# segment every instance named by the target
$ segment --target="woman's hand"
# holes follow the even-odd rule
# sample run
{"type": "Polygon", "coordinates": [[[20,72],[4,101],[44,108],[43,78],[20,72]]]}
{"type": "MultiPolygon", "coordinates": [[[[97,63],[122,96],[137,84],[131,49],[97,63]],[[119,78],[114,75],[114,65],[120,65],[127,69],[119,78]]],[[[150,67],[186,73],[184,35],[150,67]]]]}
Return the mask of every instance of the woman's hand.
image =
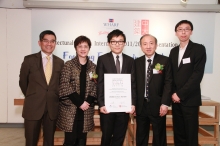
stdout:
{"type": "Polygon", "coordinates": [[[90,104],[88,102],[84,101],[84,103],[80,106],[80,110],[81,109],[84,111],[88,109],[90,104]]]}

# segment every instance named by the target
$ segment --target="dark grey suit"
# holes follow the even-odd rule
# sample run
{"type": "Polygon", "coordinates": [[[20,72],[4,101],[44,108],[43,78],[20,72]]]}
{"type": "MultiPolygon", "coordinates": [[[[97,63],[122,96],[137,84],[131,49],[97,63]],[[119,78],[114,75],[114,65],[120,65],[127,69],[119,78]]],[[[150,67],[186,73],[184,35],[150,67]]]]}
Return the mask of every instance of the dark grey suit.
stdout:
{"type": "Polygon", "coordinates": [[[166,116],[161,117],[159,116],[160,110],[160,106],[163,104],[169,106],[170,104],[171,99],[172,83],[172,78],[171,67],[170,63],[169,58],[155,53],[154,59],[153,62],[150,73],[149,86],[149,96],[150,102],[145,101],[144,98],[145,94],[146,72],[146,59],[145,55],[138,58],[135,61],[136,80],[137,86],[137,103],[136,107],[137,121],[137,127],[136,138],[137,146],[147,146],[148,144],[150,123],[152,124],[153,128],[153,145],[156,146],[166,146],[166,116]],[[163,69],[161,74],[153,74],[153,69],[157,63],[164,65],[164,69],[163,69]]]}
{"type": "MultiPolygon", "coordinates": [[[[53,140],[56,118],[57,118],[59,99],[58,91],[59,85],[59,79],[60,73],[64,63],[61,59],[54,55],[53,56],[53,68],[51,77],[49,85],[47,85],[43,67],[42,60],[41,52],[26,56],[25,57],[21,67],[19,84],[22,91],[25,97],[22,116],[25,120],[25,129],[26,145],[31,146],[37,144],[41,122],[41,120],[46,118],[49,120],[43,120],[44,128],[44,141],[48,143],[47,140],[51,143],[53,140]]],[[[52,145],[50,144],[43,144],[46,145],[52,145]]]]}
{"type": "Polygon", "coordinates": [[[206,61],[206,55],[205,46],[189,41],[189,42],[182,59],[189,58],[191,62],[185,63],[181,60],[180,64],[178,67],[179,45],[171,50],[170,55],[171,62],[174,82],[173,85],[173,93],[176,93],[180,99],[180,103],[173,103],[172,106],[173,121],[174,131],[174,138],[175,146],[194,146],[198,145],[198,109],[201,104],[201,93],[200,84],[204,74],[205,65],[206,61]]]}
{"type": "MultiPolygon", "coordinates": [[[[102,134],[102,140],[101,145],[103,146],[107,146],[111,144],[113,146],[119,146],[123,144],[124,139],[127,128],[129,115],[128,113],[118,112],[120,113],[112,113],[106,114],[100,113],[101,126],[102,134]]],[[[105,106],[104,101],[104,74],[115,74],[117,73],[114,59],[112,54],[111,52],[106,54],[99,57],[98,59],[96,71],[98,75],[98,81],[97,94],[99,107],[105,106]]],[[[135,71],[134,62],[133,58],[130,57],[124,54],[122,54],[123,58],[122,69],[121,74],[131,74],[131,91],[132,91],[131,95],[132,105],[136,105],[136,92],[135,75],[135,71]]]]}

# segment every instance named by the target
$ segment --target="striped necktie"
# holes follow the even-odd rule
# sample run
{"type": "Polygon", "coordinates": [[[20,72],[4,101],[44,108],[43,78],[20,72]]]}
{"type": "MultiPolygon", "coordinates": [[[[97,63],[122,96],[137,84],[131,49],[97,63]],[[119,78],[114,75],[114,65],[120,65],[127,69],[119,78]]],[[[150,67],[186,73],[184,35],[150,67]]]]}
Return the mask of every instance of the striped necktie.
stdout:
{"type": "Polygon", "coordinates": [[[150,77],[151,65],[151,59],[146,60],[148,61],[148,66],[146,80],[146,97],[149,98],[149,81],[150,77]]]}

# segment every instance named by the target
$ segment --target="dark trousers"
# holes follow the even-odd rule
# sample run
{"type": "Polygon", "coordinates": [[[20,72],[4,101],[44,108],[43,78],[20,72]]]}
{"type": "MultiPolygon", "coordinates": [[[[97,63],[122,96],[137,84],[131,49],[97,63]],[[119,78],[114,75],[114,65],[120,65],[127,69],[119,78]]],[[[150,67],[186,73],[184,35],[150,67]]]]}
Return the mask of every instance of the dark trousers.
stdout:
{"type": "Polygon", "coordinates": [[[151,103],[145,101],[142,109],[141,114],[136,116],[137,127],[136,134],[136,145],[139,146],[148,146],[149,136],[150,128],[150,124],[152,124],[153,134],[153,146],[167,146],[166,133],[166,116],[160,117],[159,114],[159,108],[158,111],[158,115],[152,115],[151,113],[151,109],[149,108],[149,104],[151,103]]]}
{"type": "Polygon", "coordinates": [[[198,146],[198,122],[199,124],[198,117],[199,107],[197,106],[190,107],[188,106],[184,106],[178,103],[173,103],[172,106],[173,125],[174,131],[174,140],[175,146],[198,146]]]}
{"type": "Polygon", "coordinates": [[[75,138],[75,136],[73,132],[65,132],[65,141],[63,146],[86,146],[86,137],[87,133],[84,133],[85,136],[82,138],[75,138]]]}
{"type": "Polygon", "coordinates": [[[73,125],[72,132],[65,132],[64,146],[86,146],[86,143],[87,133],[83,133],[84,117],[84,112],[80,113],[79,110],[77,110],[74,121],[73,125]]]}
{"type": "Polygon", "coordinates": [[[122,146],[125,136],[128,124],[129,117],[129,113],[119,112],[117,113],[112,113],[106,114],[100,113],[100,120],[102,135],[101,142],[101,146],[122,146]]]}
{"type": "Polygon", "coordinates": [[[43,116],[40,120],[27,120],[26,118],[24,122],[25,130],[26,146],[37,146],[37,142],[38,143],[41,126],[42,124],[43,126],[43,146],[54,146],[54,134],[56,126],[56,120],[51,120],[47,111],[46,110],[43,116]]]}

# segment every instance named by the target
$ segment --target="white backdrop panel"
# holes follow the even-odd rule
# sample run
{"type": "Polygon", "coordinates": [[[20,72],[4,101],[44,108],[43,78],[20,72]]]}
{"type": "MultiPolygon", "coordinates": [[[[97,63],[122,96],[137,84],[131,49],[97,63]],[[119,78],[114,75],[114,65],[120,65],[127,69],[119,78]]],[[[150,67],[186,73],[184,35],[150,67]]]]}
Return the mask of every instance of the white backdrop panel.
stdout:
{"type": "Polygon", "coordinates": [[[143,54],[139,46],[139,40],[141,36],[141,31],[144,27],[148,29],[150,34],[154,35],[158,40],[158,44],[157,53],[168,56],[171,48],[178,44],[179,42],[175,35],[174,28],[177,22],[184,19],[192,21],[194,28],[193,34],[191,38],[193,42],[201,43],[206,47],[207,53],[206,73],[212,73],[214,37],[214,23],[215,13],[168,12],[155,12],[133,11],[118,11],[96,10],[72,10],[34,9],[32,12],[32,52],[34,53],[39,51],[40,49],[37,43],[40,32],[47,29],[52,30],[57,34],[57,46],[54,53],[58,56],[66,61],[75,56],[75,49],[72,43],[77,36],[81,35],[85,35],[91,39],[92,43],[92,47],[89,55],[91,60],[97,63],[97,57],[110,51],[107,45],[106,47],[107,34],[114,29],[121,29],[126,34],[127,40],[127,45],[123,52],[135,58],[141,56],[143,54]],[[143,25],[141,21],[148,21],[149,26],[143,25]],[[110,20],[114,22],[109,22],[110,20]]]}
{"type": "Polygon", "coordinates": [[[9,75],[8,82],[8,122],[11,123],[23,123],[23,119],[21,115],[23,106],[14,106],[14,98],[23,98],[23,96],[19,87],[19,75],[21,64],[25,55],[30,54],[31,52],[30,46],[31,46],[31,15],[31,10],[17,9],[8,9],[7,12],[7,46],[8,44],[7,50],[8,58],[7,56],[8,70],[8,77],[9,75]]]}
{"type": "Polygon", "coordinates": [[[1,68],[0,75],[0,94],[1,92],[0,99],[0,108],[1,106],[0,115],[0,123],[6,123],[7,121],[7,77],[8,79],[7,72],[7,60],[6,46],[7,48],[6,41],[6,16],[7,10],[5,9],[0,9],[0,43],[1,45],[0,50],[1,54],[0,61],[0,70],[1,68]]]}

